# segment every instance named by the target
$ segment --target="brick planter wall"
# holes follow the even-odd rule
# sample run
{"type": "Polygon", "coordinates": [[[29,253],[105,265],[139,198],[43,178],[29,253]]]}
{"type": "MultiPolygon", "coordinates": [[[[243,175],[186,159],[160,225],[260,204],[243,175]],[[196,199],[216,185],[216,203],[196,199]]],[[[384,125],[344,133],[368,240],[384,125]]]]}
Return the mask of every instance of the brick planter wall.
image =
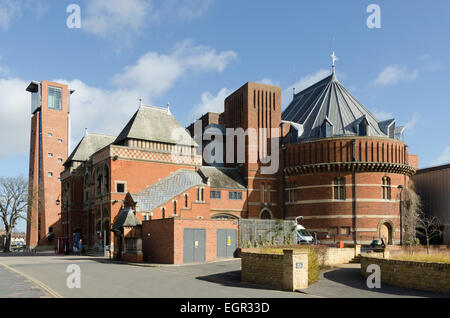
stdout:
{"type": "Polygon", "coordinates": [[[381,282],[387,284],[404,287],[441,293],[446,293],[450,294],[450,264],[436,263],[429,263],[412,261],[392,260],[365,256],[361,258],[361,274],[364,278],[371,274],[367,272],[367,267],[371,264],[379,265],[381,270],[381,282]]]}
{"type": "Polygon", "coordinates": [[[308,257],[307,252],[290,249],[285,249],[282,254],[268,254],[252,250],[243,250],[241,253],[241,260],[242,264],[241,279],[242,281],[270,287],[276,289],[290,291],[294,291],[298,289],[304,289],[308,288],[308,257]],[[302,263],[301,269],[296,267],[297,263],[302,263]]]}

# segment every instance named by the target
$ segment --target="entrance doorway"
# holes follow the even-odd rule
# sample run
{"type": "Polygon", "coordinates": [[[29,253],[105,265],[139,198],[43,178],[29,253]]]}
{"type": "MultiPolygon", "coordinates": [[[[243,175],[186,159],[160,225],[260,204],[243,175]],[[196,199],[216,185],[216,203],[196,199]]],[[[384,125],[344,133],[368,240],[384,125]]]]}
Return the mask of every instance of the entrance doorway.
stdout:
{"type": "Polygon", "coordinates": [[[391,245],[394,243],[392,241],[393,237],[392,232],[393,234],[393,229],[392,225],[388,222],[385,222],[381,224],[379,228],[379,236],[380,240],[382,237],[386,243],[386,244],[391,245]]]}

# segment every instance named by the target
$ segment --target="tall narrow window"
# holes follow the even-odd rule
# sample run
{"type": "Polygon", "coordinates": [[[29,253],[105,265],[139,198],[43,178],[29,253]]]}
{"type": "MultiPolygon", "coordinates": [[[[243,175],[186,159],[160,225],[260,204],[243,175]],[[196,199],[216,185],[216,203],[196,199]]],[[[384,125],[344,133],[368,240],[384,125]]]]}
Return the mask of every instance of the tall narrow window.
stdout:
{"type": "Polygon", "coordinates": [[[186,194],[184,195],[185,201],[185,208],[188,208],[188,195],[186,194]]]}
{"type": "Polygon", "coordinates": [[[200,191],[200,201],[203,202],[204,200],[204,188],[201,188],[200,191]]]}
{"type": "Polygon", "coordinates": [[[48,108],[50,109],[57,110],[61,110],[62,108],[62,90],[61,88],[49,86],[48,89],[48,108]]]}
{"type": "Polygon", "coordinates": [[[176,215],[177,213],[177,203],[175,200],[173,203],[173,214],[176,215]]]}
{"type": "Polygon", "coordinates": [[[265,187],[264,183],[261,183],[261,202],[264,203],[265,203],[265,187]]]}
{"type": "Polygon", "coordinates": [[[364,118],[359,125],[359,136],[367,136],[368,134],[368,124],[369,126],[367,119],[364,118]]]}
{"type": "Polygon", "coordinates": [[[345,178],[341,177],[338,177],[334,179],[334,200],[344,200],[346,199],[346,195],[345,186],[346,188],[345,182],[345,178]]]}
{"type": "Polygon", "coordinates": [[[391,181],[389,177],[383,177],[382,182],[382,196],[384,200],[391,200],[391,181]]]}
{"type": "Polygon", "coordinates": [[[164,220],[165,216],[165,208],[162,208],[162,217],[164,220]]]}

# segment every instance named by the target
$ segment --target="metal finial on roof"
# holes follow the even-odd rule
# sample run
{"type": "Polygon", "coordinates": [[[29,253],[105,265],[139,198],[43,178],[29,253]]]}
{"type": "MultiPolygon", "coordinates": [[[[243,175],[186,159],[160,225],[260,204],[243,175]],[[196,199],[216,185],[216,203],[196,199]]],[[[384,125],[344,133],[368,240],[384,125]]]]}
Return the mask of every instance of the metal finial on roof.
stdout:
{"type": "Polygon", "coordinates": [[[85,128],[85,135],[88,135],[88,128],[85,128]]]}
{"type": "Polygon", "coordinates": [[[335,74],[335,62],[339,60],[340,59],[336,56],[334,51],[333,51],[331,56],[332,60],[332,73],[335,74]]]}
{"type": "Polygon", "coordinates": [[[170,114],[171,114],[170,109],[170,102],[168,102],[167,105],[167,113],[170,114]]]}
{"type": "Polygon", "coordinates": [[[139,106],[142,107],[143,106],[142,99],[143,101],[142,97],[140,98],[139,99],[139,106]]]}

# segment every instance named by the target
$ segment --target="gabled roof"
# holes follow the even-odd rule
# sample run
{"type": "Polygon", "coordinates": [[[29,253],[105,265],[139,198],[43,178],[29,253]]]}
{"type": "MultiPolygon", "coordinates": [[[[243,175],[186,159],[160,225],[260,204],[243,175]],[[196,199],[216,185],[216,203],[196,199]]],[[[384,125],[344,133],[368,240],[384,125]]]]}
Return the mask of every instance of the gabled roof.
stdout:
{"type": "Polygon", "coordinates": [[[116,138],[111,136],[96,134],[86,133],[66,161],[66,163],[73,161],[85,161],[89,160],[90,156],[101,149],[112,143],[116,138]]]}
{"type": "Polygon", "coordinates": [[[240,174],[238,170],[234,168],[212,167],[204,166],[199,169],[199,171],[204,177],[208,178],[209,183],[211,188],[226,189],[246,189],[246,185],[240,174]]]}
{"type": "Polygon", "coordinates": [[[282,120],[287,121],[294,122],[302,125],[303,132],[299,139],[315,139],[321,137],[321,127],[326,119],[333,125],[333,134],[329,137],[338,136],[354,136],[358,134],[358,124],[365,118],[368,124],[367,135],[370,136],[391,137],[387,128],[393,123],[395,124],[393,119],[385,122],[382,125],[375,116],[350,93],[337,79],[334,73],[329,76],[300,92],[294,95],[293,101],[289,105],[282,114],[282,120]]]}
{"type": "Polygon", "coordinates": [[[121,228],[126,227],[133,227],[138,226],[143,224],[137,219],[132,209],[128,208],[124,208],[126,209],[122,209],[122,210],[118,216],[112,227],[112,231],[120,231],[121,228]]]}
{"type": "Polygon", "coordinates": [[[142,105],[130,120],[114,142],[115,145],[126,139],[136,139],[140,140],[161,142],[170,144],[189,145],[198,146],[191,137],[167,109],[158,107],[142,105]],[[177,134],[173,134],[175,130],[177,130],[177,134]]]}
{"type": "Polygon", "coordinates": [[[181,169],[162,179],[156,183],[148,187],[144,190],[136,194],[131,194],[131,198],[137,203],[136,211],[151,211],[191,188],[198,185],[206,185],[203,179],[198,172],[194,170],[181,169]]]}

